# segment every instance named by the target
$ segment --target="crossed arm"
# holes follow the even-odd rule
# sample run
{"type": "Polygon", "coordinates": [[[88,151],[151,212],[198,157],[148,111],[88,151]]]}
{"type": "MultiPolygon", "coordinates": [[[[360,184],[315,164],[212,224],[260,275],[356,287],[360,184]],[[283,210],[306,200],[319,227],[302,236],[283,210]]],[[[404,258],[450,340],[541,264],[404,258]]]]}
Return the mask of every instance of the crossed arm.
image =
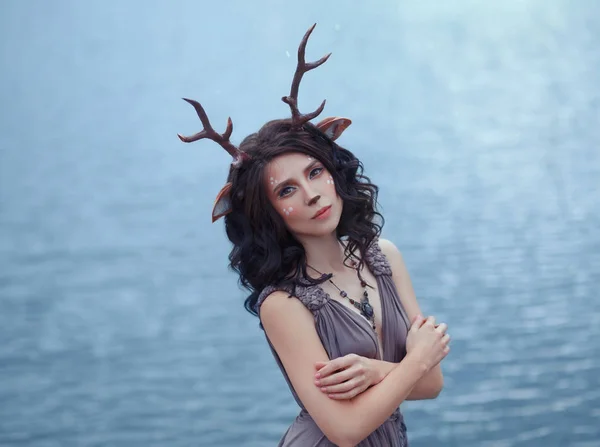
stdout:
{"type": "MultiPolygon", "coordinates": [[[[316,364],[315,384],[332,399],[350,399],[365,391],[370,387],[379,383],[398,364],[379,360],[363,358],[354,354],[349,355],[326,362],[320,362],[316,364]]],[[[380,240],[380,247],[392,266],[393,278],[404,308],[412,324],[422,318],[409,275],[401,255],[393,243],[386,240],[380,240]]],[[[443,388],[443,377],[439,363],[418,381],[405,400],[416,400],[433,399],[437,397],[443,388]]]]}
{"type": "MultiPolygon", "coordinates": [[[[297,299],[289,299],[286,292],[274,292],[262,303],[260,316],[264,329],[279,357],[298,396],[319,427],[329,440],[342,447],[354,446],[380,426],[404,400],[436,397],[441,388],[441,372],[438,366],[431,368],[413,351],[408,353],[400,363],[379,362],[377,366],[381,373],[377,386],[372,386],[351,399],[338,400],[330,398],[315,385],[315,365],[330,361],[317,333],[312,313],[297,299]]],[[[390,261],[397,285],[406,269],[399,253],[391,243],[380,239],[380,246],[390,261]],[[397,256],[391,248],[396,250],[397,256]]],[[[412,291],[412,287],[408,281],[409,290],[402,282],[398,293],[403,297],[402,303],[410,318],[418,314],[419,310],[413,291],[411,299],[404,299],[408,290],[412,291]]]]}
{"type": "MultiPolygon", "coordinates": [[[[416,400],[435,399],[440,393],[443,388],[443,377],[440,366],[439,364],[420,379],[405,400],[416,400]]],[[[377,361],[380,365],[377,365],[383,376],[387,375],[396,365],[395,363],[381,361],[377,361]]]]}
{"type": "Polygon", "coordinates": [[[430,369],[425,359],[419,357],[419,353],[411,352],[386,375],[377,385],[369,388],[352,399],[338,400],[330,398],[314,384],[315,364],[330,361],[317,333],[312,313],[297,299],[289,299],[286,292],[276,291],[267,297],[261,307],[260,316],[265,332],[278,355],[293,386],[304,406],[321,430],[330,441],[341,447],[355,446],[381,425],[409,395],[416,384],[430,369]]]}

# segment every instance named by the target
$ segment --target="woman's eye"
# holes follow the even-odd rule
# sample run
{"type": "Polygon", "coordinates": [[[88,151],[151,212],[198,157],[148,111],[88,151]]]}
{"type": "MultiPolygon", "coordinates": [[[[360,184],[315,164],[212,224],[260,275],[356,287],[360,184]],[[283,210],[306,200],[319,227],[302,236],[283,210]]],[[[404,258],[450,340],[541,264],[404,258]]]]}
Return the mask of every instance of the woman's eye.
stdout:
{"type": "Polygon", "coordinates": [[[321,173],[323,169],[322,167],[317,167],[319,168],[314,168],[310,173],[310,178],[312,178],[321,173]]]}
{"type": "Polygon", "coordinates": [[[293,188],[289,186],[282,188],[279,193],[279,197],[284,197],[290,194],[293,190],[293,188]]]}

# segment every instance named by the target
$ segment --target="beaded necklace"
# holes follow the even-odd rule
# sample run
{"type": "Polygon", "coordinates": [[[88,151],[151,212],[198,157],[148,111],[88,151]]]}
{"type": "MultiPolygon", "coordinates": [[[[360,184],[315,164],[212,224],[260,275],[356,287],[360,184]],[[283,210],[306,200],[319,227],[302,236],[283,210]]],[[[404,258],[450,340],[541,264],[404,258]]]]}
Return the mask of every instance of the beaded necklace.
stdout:
{"type": "MultiPolygon", "coordinates": [[[[363,287],[363,296],[360,302],[353,299],[348,296],[347,292],[338,287],[330,277],[329,281],[338,291],[341,297],[347,299],[354,307],[358,309],[363,316],[372,324],[373,329],[376,329],[375,319],[374,312],[373,308],[369,301],[369,298],[367,288],[366,289],[367,283],[363,280],[361,280],[361,287],[363,287]]],[[[316,272],[323,276],[325,275],[319,271],[312,266],[308,266],[316,272]]],[[[357,265],[356,261],[352,260],[351,263],[354,269],[357,265]]]]}

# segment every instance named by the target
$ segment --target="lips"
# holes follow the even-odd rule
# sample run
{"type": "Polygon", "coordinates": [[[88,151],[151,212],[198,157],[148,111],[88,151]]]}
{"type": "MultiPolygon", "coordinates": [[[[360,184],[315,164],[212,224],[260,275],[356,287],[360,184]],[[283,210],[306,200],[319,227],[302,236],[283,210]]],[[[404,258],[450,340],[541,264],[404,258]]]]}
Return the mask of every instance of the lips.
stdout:
{"type": "Polygon", "coordinates": [[[316,212],[312,219],[314,219],[318,217],[329,210],[331,207],[331,205],[322,208],[316,212]]]}

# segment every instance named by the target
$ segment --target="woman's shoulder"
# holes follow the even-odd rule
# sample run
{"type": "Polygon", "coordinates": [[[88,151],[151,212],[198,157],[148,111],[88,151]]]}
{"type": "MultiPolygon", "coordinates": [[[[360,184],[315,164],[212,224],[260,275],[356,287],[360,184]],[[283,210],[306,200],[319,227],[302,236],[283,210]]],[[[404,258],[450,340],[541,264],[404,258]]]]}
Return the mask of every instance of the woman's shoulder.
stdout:
{"type": "Polygon", "coordinates": [[[285,297],[289,298],[293,297],[292,293],[291,288],[284,285],[271,284],[266,286],[260,291],[255,307],[256,312],[260,315],[260,311],[263,305],[267,299],[275,298],[278,300],[285,297]]]}
{"type": "Polygon", "coordinates": [[[398,248],[393,242],[387,239],[380,238],[378,242],[380,254],[380,256],[385,257],[392,269],[396,265],[404,264],[404,262],[401,251],[398,248]]]}
{"type": "Polygon", "coordinates": [[[285,289],[278,288],[275,286],[268,286],[261,292],[261,296],[257,304],[257,310],[261,319],[275,313],[285,312],[285,309],[289,307],[294,302],[298,301],[296,297],[285,289]]]}
{"type": "Polygon", "coordinates": [[[380,238],[376,241],[378,242],[379,250],[388,258],[393,258],[401,255],[400,251],[397,247],[390,239],[380,238]]]}
{"type": "Polygon", "coordinates": [[[297,294],[293,294],[286,288],[275,286],[267,286],[261,293],[261,298],[257,304],[256,308],[261,324],[261,328],[271,331],[269,337],[286,331],[291,323],[290,318],[295,319],[305,319],[311,315],[311,311],[297,294]]]}

